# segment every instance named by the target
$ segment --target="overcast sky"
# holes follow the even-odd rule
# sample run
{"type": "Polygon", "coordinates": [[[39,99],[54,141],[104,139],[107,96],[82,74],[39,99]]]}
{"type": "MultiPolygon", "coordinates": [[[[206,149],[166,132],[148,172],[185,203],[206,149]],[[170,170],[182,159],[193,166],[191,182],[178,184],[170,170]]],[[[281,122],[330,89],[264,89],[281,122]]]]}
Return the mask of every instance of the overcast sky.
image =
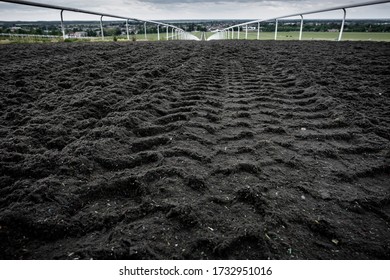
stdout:
{"type": "MultiPolygon", "coordinates": [[[[188,0],[36,0],[33,2],[49,3],[54,5],[58,5],[102,12],[122,16],[143,19],[165,20],[170,19],[263,19],[295,13],[314,10],[347,4],[366,2],[368,0],[256,0],[245,0],[241,1],[233,0],[221,0],[217,1],[205,0],[196,1],[188,0]]],[[[54,11],[41,8],[31,7],[14,4],[0,2],[0,21],[29,20],[59,20],[59,11],[54,11]]],[[[390,18],[390,3],[366,7],[356,8],[348,10],[348,18],[390,18]]],[[[97,16],[93,16],[68,12],[64,12],[64,16],[65,20],[96,20],[97,16]]],[[[342,17],[342,11],[338,11],[315,15],[305,16],[308,18],[338,18],[342,17]]]]}

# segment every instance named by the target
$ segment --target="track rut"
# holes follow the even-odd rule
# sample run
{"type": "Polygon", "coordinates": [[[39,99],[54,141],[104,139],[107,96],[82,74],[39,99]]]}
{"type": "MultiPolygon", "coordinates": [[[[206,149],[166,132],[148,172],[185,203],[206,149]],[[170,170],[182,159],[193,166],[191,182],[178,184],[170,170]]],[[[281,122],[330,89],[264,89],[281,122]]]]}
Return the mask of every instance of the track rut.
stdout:
{"type": "Polygon", "coordinates": [[[3,90],[0,100],[1,115],[0,120],[0,257],[4,259],[332,259],[388,259],[390,250],[389,163],[390,134],[388,72],[389,47],[386,43],[312,42],[185,42],[28,45],[29,56],[24,56],[25,46],[0,46],[8,55],[0,60],[0,80],[3,90]]]}

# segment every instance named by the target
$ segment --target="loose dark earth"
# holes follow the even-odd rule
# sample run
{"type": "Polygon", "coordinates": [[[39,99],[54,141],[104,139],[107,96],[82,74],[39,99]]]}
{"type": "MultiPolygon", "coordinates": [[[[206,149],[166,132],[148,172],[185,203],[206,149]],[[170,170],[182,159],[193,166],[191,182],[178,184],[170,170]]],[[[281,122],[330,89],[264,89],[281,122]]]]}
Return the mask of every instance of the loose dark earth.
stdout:
{"type": "Polygon", "coordinates": [[[321,42],[221,41],[217,42],[180,42],[84,43],[0,46],[0,259],[390,259],[390,44],[367,42],[321,42]]]}

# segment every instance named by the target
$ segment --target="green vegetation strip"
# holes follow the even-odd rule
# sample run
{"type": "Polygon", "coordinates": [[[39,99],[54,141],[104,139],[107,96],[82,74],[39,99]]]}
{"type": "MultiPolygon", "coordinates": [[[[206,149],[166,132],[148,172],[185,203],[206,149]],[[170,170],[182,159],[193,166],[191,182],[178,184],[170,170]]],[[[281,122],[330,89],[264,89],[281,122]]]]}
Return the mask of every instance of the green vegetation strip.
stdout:
{"type": "MultiPolygon", "coordinates": [[[[342,40],[361,41],[390,41],[390,33],[356,32],[344,32],[343,35],[342,40]]],[[[303,32],[302,40],[338,40],[339,32],[303,32]]],[[[278,32],[277,40],[299,40],[299,32],[278,32]]],[[[275,32],[260,32],[260,40],[274,40],[275,32]]],[[[257,40],[257,32],[248,32],[248,40],[257,40]]],[[[245,39],[245,31],[240,31],[240,39],[245,39]]],[[[207,38],[208,38],[215,33],[208,32],[206,34],[207,38]]],[[[237,30],[234,33],[234,39],[237,39],[237,30]]]]}
{"type": "MultiPolygon", "coordinates": [[[[390,33],[382,32],[383,33],[365,32],[344,32],[342,40],[347,41],[383,41],[390,42],[390,33]]],[[[61,42],[63,41],[62,37],[54,38],[24,37],[12,37],[2,36],[0,39],[0,44],[13,43],[42,43],[61,42]]],[[[337,32],[304,32],[302,39],[305,40],[337,40],[339,33],[337,32]]],[[[158,41],[158,34],[147,34],[145,40],[145,34],[138,34],[136,35],[130,35],[130,41],[158,41]]],[[[299,40],[299,32],[278,32],[277,40],[299,40]]],[[[95,37],[91,38],[74,38],[64,40],[67,42],[103,41],[101,37],[95,37]]],[[[275,32],[260,32],[260,40],[274,40],[275,32]]],[[[104,41],[127,41],[127,36],[106,36],[104,41]]],[[[248,40],[257,40],[257,32],[248,32],[248,40]]],[[[161,32],[160,37],[160,41],[167,41],[166,32],[161,32]]],[[[202,32],[192,32],[192,34],[201,39],[202,32]]],[[[245,31],[240,31],[240,39],[245,39],[245,31]]],[[[215,33],[207,32],[206,37],[208,38],[215,33]]],[[[170,31],[168,39],[172,41],[172,34],[170,31]]],[[[237,39],[237,30],[234,34],[234,39],[237,39]]],[[[174,40],[176,40],[175,36],[174,40]]]]}

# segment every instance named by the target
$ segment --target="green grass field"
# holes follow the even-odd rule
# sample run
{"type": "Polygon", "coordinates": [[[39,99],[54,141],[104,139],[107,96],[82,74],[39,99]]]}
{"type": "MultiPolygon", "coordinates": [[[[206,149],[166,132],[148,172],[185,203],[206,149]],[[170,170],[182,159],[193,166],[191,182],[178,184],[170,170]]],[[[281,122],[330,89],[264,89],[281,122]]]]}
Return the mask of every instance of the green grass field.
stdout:
{"type": "MultiPolygon", "coordinates": [[[[344,32],[343,35],[342,40],[361,41],[390,41],[390,33],[370,33],[366,32],[362,33],[354,32],[344,32]]],[[[338,40],[339,32],[303,32],[302,40],[338,40]]],[[[278,32],[277,40],[299,40],[299,32],[278,32]]],[[[260,32],[260,40],[274,40],[275,32],[260,32]]],[[[248,40],[257,40],[257,32],[248,32],[248,40]]],[[[240,33],[240,39],[245,39],[245,31],[240,33]]],[[[206,35],[208,37],[215,33],[208,32],[206,35]]],[[[234,34],[234,38],[237,39],[237,30],[234,34]]]]}
{"type": "MultiPolygon", "coordinates": [[[[28,37],[12,37],[0,36],[0,44],[25,43],[52,43],[64,41],[61,37],[55,38],[50,38],[28,37]]],[[[137,35],[130,35],[131,42],[135,37],[135,41],[158,41],[158,34],[147,34],[146,40],[144,34],[139,34],[137,35]]],[[[102,38],[100,37],[96,37],[92,38],[78,38],[66,39],[66,42],[86,42],[90,41],[94,42],[103,41],[102,38]]],[[[128,41],[127,36],[116,36],[116,41],[128,41]]],[[[114,36],[105,36],[104,41],[114,41],[114,36]]],[[[160,32],[160,40],[166,40],[166,33],[162,34],[160,32]]],[[[169,41],[172,35],[170,32],[169,37],[169,41]]]]}
{"type": "MultiPolygon", "coordinates": [[[[372,33],[344,32],[342,40],[345,41],[383,41],[390,42],[390,33],[372,33]]],[[[0,37],[0,44],[17,43],[43,43],[58,42],[62,41],[62,38],[32,38],[10,37],[0,37]]],[[[304,32],[302,40],[338,40],[338,32],[304,32]]],[[[130,35],[130,40],[141,41],[158,41],[158,34],[147,34],[145,39],[145,34],[138,34],[136,35],[130,35]]],[[[299,32],[279,32],[276,40],[299,40],[299,32]]],[[[260,32],[260,40],[274,40],[274,32],[260,32]]],[[[95,41],[103,41],[100,37],[89,39],[73,39],[67,40],[72,42],[95,41]]],[[[257,40],[257,32],[248,32],[248,40],[257,40]]],[[[160,41],[166,41],[166,32],[160,32],[160,41]]],[[[127,41],[127,36],[116,36],[117,41],[127,41]]],[[[203,32],[193,32],[190,33],[200,38],[202,33],[203,32]]],[[[104,41],[114,41],[114,37],[107,36],[104,41]]],[[[245,39],[245,31],[240,33],[240,39],[245,39]]],[[[208,38],[215,33],[207,32],[206,37],[208,38]]],[[[172,33],[170,32],[168,38],[171,40],[172,33]]],[[[237,32],[234,33],[234,38],[237,39],[237,32]]]]}

